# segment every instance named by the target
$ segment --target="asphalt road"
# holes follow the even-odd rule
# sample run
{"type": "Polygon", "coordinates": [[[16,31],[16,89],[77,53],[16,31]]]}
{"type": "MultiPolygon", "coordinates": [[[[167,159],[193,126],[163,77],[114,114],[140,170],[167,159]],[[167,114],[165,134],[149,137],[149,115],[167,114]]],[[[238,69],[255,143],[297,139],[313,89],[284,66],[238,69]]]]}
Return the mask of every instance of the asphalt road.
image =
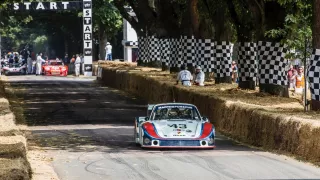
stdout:
{"type": "Polygon", "coordinates": [[[291,158],[274,154],[243,146],[236,143],[223,136],[218,135],[216,143],[218,147],[214,150],[167,150],[155,151],[142,150],[134,145],[133,138],[133,121],[135,116],[146,114],[146,102],[127,95],[119,91],[97,85],[92,79],[32,76],[9,76],[8,80],[17,93],[17,97],[24,103],[26,122],[33,133],[33,137],[29,142],[41,147],[46,152],[46,156],[53,158],[51,165],[61,180],[89,180],[102,179],[123,180],[130,179],[171,180],[232,179],[320,179],[320,169],[306,163],[300,162],[291,158]]]}

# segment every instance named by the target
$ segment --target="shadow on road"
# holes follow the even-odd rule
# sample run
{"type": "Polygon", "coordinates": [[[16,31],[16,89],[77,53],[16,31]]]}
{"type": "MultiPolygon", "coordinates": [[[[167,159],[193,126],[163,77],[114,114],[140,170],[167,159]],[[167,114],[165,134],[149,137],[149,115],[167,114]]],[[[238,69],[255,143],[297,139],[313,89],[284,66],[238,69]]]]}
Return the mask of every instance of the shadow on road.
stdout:
{"type": "Polygon", "coordinates": [[[104,87],[100,87],[91,81],[71,81],[66,80],[62,81],[14,81],[9,83],[19,101],[23,102],[22,104],[24,111],[25,121],[28,126],[49,125],[88,124],[131,124],[133,121],[133,117],[144,115],[146,112],[146,103],[120,91],[104,87]]]}

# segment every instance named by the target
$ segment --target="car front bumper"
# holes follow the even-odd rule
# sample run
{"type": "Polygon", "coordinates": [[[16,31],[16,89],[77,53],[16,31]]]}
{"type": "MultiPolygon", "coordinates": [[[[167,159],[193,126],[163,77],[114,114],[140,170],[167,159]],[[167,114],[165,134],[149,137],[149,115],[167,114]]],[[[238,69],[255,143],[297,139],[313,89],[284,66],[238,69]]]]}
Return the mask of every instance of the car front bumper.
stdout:
{"type": "Polygon", "coordinates": [[[143,143],[141,146],[145,148],[155,148],[153,149],[162,148],[182,148],[201,149],[212,149],[216,148],[215,143],[210,143],[209,140],[204,140],[206,139],[200,140],[191,139],[189,140],[170,140],[160,139],[162,140],[157,139],[153,139],[149,141],[151,142],[147,144],[143,142],[143,143]]]}

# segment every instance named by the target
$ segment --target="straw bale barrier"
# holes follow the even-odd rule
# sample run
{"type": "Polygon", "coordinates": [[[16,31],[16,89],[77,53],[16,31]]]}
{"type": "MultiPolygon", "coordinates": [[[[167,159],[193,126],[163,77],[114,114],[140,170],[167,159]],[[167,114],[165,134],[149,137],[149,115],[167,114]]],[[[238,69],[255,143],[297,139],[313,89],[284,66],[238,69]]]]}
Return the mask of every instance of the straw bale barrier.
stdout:
{"type": "Polygon", "coordinates": [[[15,124],[15,116],[10,109],[9,101],[5,98],[1,97],[6,95],[2,81],[0,81],[0,141],[0,179],[9,180],[13,179],[22,180],[27,179],[25,180],[31,179],[32,174],[31,171],[31,167],[27,159],[26,155],[27,151],[26,142],[26,138],[21,134],[23,134],[15,124]]]}
{"type": "MultiPolygon", "coordinates": [[[[267,150],[274,150],[294,155],[314,163],[320,164],[320,123],[319,119],[304,119],[298,116],[292,115],[287,115],[283,112],[278,112],[259,105],[255,105],[242,102],[236,99],[236,97],[227,99],[218,95],[201,93],[197,92],[191,88],[176,86],[169,82],[157,80],[161,78],[161,71],[152,70],[147,73],[143,73],[143,69],[134,66],[136,64],[114,63],[105,63],[99,65],[102,70],[102,77],[98,78],[101,83],[108,86],[129,92],[146,100],[150,103],[155,103],[172,102],[174,98],[176,102],[182,102],[194,104],[198,107],[201,113],[209,118],[216,127],[218,131],[242,142],[250,144],[255,146],[262,147],[267,150]]],[[[286,100],[291,103],[292,100],[286,98],[286,100]]],[[[274,98],[272,97],[263,97],[266,98],[274,98]]]]}
{"type": "Polygon", "coordinates": [[[24,158],[8,159],[4,158],[0,158],[0,179],[3,180],[29,180],[31,179],[31,175],[32,173],[30,168],[28,167],[30,166],[28,162],[24,158]]]}
{"type": "Polygon", "coordinates": [[[26,139],[22,136],[4,136],[0,138],[0,157],[4,158],[16,158],[20,157],[21,158],[26,158],[26,139]]]}

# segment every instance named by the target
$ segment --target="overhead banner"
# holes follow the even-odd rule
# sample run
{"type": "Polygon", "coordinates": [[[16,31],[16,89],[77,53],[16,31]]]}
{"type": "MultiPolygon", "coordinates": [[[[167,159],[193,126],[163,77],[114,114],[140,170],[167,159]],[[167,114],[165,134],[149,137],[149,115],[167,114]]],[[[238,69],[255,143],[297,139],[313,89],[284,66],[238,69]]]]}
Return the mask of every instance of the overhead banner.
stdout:
{"type": "Polygon", "coordinates": [[[93,55],[92,50],[93,46],[92,29],[92,1],[90,0],[83,0],[83,34],[84,62],[84,75],[87,76],[92,76],[92,65],[93,55]]]}
{"type": "Polygon", "coordinates": [[[13,10],[18,11],[35,10],[33,11],[50,10],[54,11],[57,10],[78,10],[82,9],[82,2],[80,1],[63,1],[61,2],[29,2],[17,3],[13,3],[13,10]]]}

